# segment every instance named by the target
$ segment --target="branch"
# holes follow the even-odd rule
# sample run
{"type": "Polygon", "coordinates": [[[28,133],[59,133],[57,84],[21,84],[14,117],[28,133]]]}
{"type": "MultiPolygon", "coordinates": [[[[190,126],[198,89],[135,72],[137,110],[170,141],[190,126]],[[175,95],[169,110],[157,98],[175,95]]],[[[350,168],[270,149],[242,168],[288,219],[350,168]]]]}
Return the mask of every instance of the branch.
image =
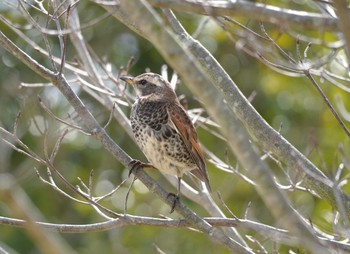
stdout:
{"type": "MultiPolygon", "coordinates": [[[[76,31],[76,33],[70,35],[72,41],[81,59],[83,64],[88,71],[89,75],[98,83],[99,87],[103,87],[104,83],[100,77],[101,75],[98,73],[97,68],[94,67],[94,63],[92,57],[87,49],[88,47],[80,31],[79,26],[79,18],[75,9],[72,13],[73,15],[71,19],[69,24],[72,30],[76,31]]],[[[185,185],[182,190],[183,194],[190,199],[196,202],[203,207],[213,216],[225,216],[220,210],[215,204],[211,197],[206,193],[194,193],[192,189],[188,189],[185,185]]],[[[119,121],[123,118],[119,116],[118,118],[119,122],[124,128],[133,139],[130,128],[129,121],[119,121]]],[[[110,97],[100,94],[102,98],[102,103],[106,104],[110,99],[110,97]]],[[[242,245],[244,242],[243,237],[238,236],[238,240],[242,245]]],[[[233,234],[232,236],[238,235],[237,232],[226,232],[229,234],[233,234]]]]}
{"type": "MultiPolygon", "coordinates": [[[[334,207],[338,206],[334,193],[333,184],[318,168],[294,147],[266,122],[244,96],[237,86],[226,72],[213,57],[198,41],[194,40],[182,29],[178,28],[176,31],[186,47],[194,56],[206,70],[208,77],[214,86],[216,87],[230,107],[237,115],[237,116],[243,123],[252,137],[260,143],[266,151],[270,151],[276,155],[278,159],[286,164],[288,168],[298,171],[299,174],[305,175],[304,180],[306,187],[315,191],[321,198],[325,200],[334,207]]],[[[350,196],[339,189],[339,194],[347,212],[348,217],[350,217],[350,196]]],[[[199,90],[209,92],[212,88],[202,82],[197,86],[192,82],[187,85],[193,85],[195,90],[199,90]]],[[[211,98],[203,99],[206,103],[211,101],[212,98],[219,98],[215,91],[211,98]]],[[[217,110],[224,111],[227,106],[224,104],[217,110]]],[[[202,98],[205,96],[199,93],[198,97],[202,98]]],[[[218,106],[214,104],[206,107],[208,109],[212,106],[218,106]]],[[[167,48],[170,52],[174,49],[167,48]]],[[[218,121],[221,125],[223,123],[218,121]]]]}
{"type": "Polygon", "coordinates": [[[187,12],[204,15],[213,16],[232,16],[248,18],[252,20],[260,21],[274,24],[287,29],[291,27],[296,27],[304,29],[310,29],[319,30],[320,26],[325,31],[330,31],[335,32],[338,28],[337,23],[337,19],[335,18],[316,13],[286,9],[261,3],[248,1],[219,1],[211,0],[201,1],[185,0],[181,1],[173,0],[148,0],[152,5],[156,7],[168,8],[180,12],[187,12]]]}
{"type": "Polygon", "coordinates": [[[0,40],[1,46],[5,48],[5,49],[16,57],[22,62],[39,75],[48,80],[53,79],[55,76],[54,72],[53,72],[40,64],[34,59],[32,57],[25,53],[19,48],[9,39],[0,31],[0,40]]]}
{"type": "MultiPolygon", "coordinates": [[[[122,150],[108,135],[88,110],[80,99],[74,92],[62,75],[56,74],[46,69],[40,65],[33,59],[20,49],[2,33],[0,31],[0,40],[1,44],[4,48],[23,62],[29,67],[34,70],[43,77],[49,80],[56,86],[69,102],[75,110],[93,136],[99,140],[107,151],[108,151],[123,164],[127,167],[131,161],[131,157],[122,150]]],[[[181,203],[179,203],[174,209],[193,225],[192,227],[196,228],[209,236],[213,239],[235,252],[240,253],[252,253],[251,250],[234,241],[225,235],[221,230],[214,228],[181,203]]],[[[169,193],[164,190],[161,186],[150,177],[142,170],[138,170],[133,173],[152,192],[156,194],[165,202],[170,206],[173,204],[173,200],[169,198],[169,193]]]]}
{"type": "MultiPolygon", "coordinates": [[[[88,47],[81,31],[80,23],[78,14],[77,9],[73,9],[71,13],[68,22],[69,27],[75,32],[69,34],[71,40],[85,69],[95,85],[100,88],[106,88],[99,72],[88,49],[88,47]]],[[[121,112],[121,110],[115,110],[114,114],[118,120],[118,122],[128,134],[132,139],[133,136],[128,119],[126,119],[124,113],[121,112]]],[[[111,97],[108,95],[100,93],[101,100],[99,100],[100,103],[106,106],[106,108],[112,108],[113,103],[111,97]]],[[[118,109],[119,109],[119,105],[115,105],[118,109]]]]}
{"type": "MultiPolygon", "coordinates": [[[[40,213],[27,195],[17,183],[15,178],[9,174],[2,173],[0,176],[0,199],[2,202],[1,206],[10,210],[12,215],[21,218],[27,221],[20,226],[27,231],[28,235],[35,243],[40,250],[44,253],[50,253],[54,254],[65,253],[75,253],[61,236],[52,232],[46,232],[42,226],[34,221],[44,219],[41,213],[40,213]]],[[[6,224],[10,223],[11,224],[17,220],[12,219],[8,219],[6,224]]],[[[3,217],[0,217],[1,225],[3,221],[3,217]]]]}
{"type": "MultiPolygon", "coordinates": [[[[348,63],[350,63],[350,25],[349,27],[350,21],[349,9],[348,6],[347,1],[343,0],[335,0],[333,1],[336,11],[338,18],[339,16],[338,22],[338,26],[340,29],[342,33],[343,39],[345,42],[346,53],[347,57],[348,63]]],[[[350,69],[350,66],[348,66],[348,69],[350,69]]]]}
{"type": "MultiPolygon", "coordinates": [[[[167,61],[171,65],[176,69],[193,93],[200,98],[201,102],[204,103],[207,110],[211,117],[219,123],[223,132],[227,138],[228,143],[235,154],[257,183],[256,189],[269,208],[272,207],[271,211],[278,220],[281,223],[295,234],[301,236],[299,240],[311,250],[328,253],[322,248],[309,227],[300,219],[290,206],[285,197],[276,186],[268,169],[253,149],[245,132],[232,110],[227,107],[224,103],[222,97],[213,86],[214,79],[211,68],[210,63],[206,64],[205,72],[195,59],[198,59],[203,62],[208,58],[212,61],[214,61],[208,52],[199,56],[194,57],[187,49],[196,50],[192,45],[197,44],[191,40],[184,34],[175,35],[171,33],[159,16],[145,1],[138,2],[132,1],[126,1],[113,8],[110,6],[102,6],[107,9],[117,18],[130,28],[146,38],[154,45],[167,61]]],[[[226,100],[232,102],[232,98],[233,94],[225,94],[222,87],[220,89],[226,100]]],[[[217,83],[223,83],[223,77],[215,76],[221,80],[217,83]]],[[[215,67],[219,64],[215,61],[215,67]]],[[[241,94],[237,89],[235,92],[241,94]]]]}
{"type": "MultiPolygon", "coordinates": [[[[191,223],[184,219],[157,218],[141,216],[125,215],[124,216],[113,220],[96,223],[86,224],[58,224],[42,222],[34,222],[44,228],[57,232],[69,234],[77,234],[106,231],[117,228],[133,225],[138,225],[162,227],[177,228],[182,228],[191,227],[191,223]]],[[[298,241],[296,237],[289,235],[288,231],[246,219],[227,219],[211,217],[209,218],[202,218],[214,227],[234,227],[243,229],[252,230],[258,233],[262,236],[268,238],[274,242],[281,244],[295,245],[298,241]]],[[[350,244],[323,237],[319,237],[320,241],[331,248],[340,251],[350,251],[350,244]]],[[[5,217],[0,216],[0,225],[8,225],[21,228],[25,227],[28,222],[23,220],[5,217]]]]}

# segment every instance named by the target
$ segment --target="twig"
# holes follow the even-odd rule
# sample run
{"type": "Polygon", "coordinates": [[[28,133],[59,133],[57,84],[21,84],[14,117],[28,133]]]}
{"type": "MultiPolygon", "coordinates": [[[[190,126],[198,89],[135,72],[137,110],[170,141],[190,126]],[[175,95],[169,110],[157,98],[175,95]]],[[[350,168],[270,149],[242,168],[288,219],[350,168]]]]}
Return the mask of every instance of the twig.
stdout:
{"type": "Polygon", "coordinates": [[[113,118],[113,114],[115,107],[115,103],[113,103],[113,106],[111,112],[109,116],[109,118],[107,122],[103,128],[106,129],[109,125],[111,122],[113,118]]]}
{"type": "MultiPolygon", "coordinates": [[[[59,38],[63,37],[62,41],[60,38],[61,54],[61,62],[59,71],[58,75],[62,75],[64,68],[66,56],[67,44],[67,35],[60,34],[59,37],[59,38]]],[[[65,28],[67,27],[68,19],[69,19],[70,11],[72,7],[72,5],[68,5],[66,13],[65,28]]],[[[59,28],[59,32],[61,32],[60,26],[59,28]]],[[[57,22],[58,24],[60,23],[58,22],[57,22]]]]}
{"type": "Polygon", "coordinates": [[[129,186],[125,197],[124,210],[124,215],[126,215],[128,210],[127,206],[129,195],[131,191],[131,189],[134,183],[137,178],[134,175],[132,181],[129,186]]]}
{"type": "MultiPolygon", "coordinates": [[[[76,95],[63,76],[55,75],[38,64],[33,64],[34,60],[28,56],[11,42],[7,38],[1,31],[0,33],[0,42],[2,42],[4,47],[31,68],[43,75],[42,76],[50,80],[60,91],[67,99],[83,121],[92,134],[101,142],[103,146],[117,158],[126,166],[128,165],[131,159],[119,146],[118,147],[93,117],[82,102],[76,95]]],[[[251,250],[233,241],[219,230],[214,228],[181,203],[176,206],[175,210],[181,214],[184,218],[192,223],[192,226],[204,232],[215,240],[221,243],[231,249],[235,249],[241,253],[252,253],[251,250]]],[[[138,170],[136,174],[137,178],[141,180],[151,191],[159,196],[164,201],[168,203],[166,204],[172,205],[172,200],[168,199],[168,193],[157,183],[152,179],[142,170],[138,170]]],[[[101,206],[95,202],[84,196],[61,175],[53,166],[49,164],[51,170],[53,170],[69,188],[75,191],[90,203],[95,206],[99,207],[100,209],[113,216],[120,216],[120,215],[101,206]]]]}
{"type": "Polygon", "coordinates": [[[46,105],[45,105],[40,96],[38,96],[38,99],[41,106],[49,115],[59,122],[60,122],[76,130],[77,130],[85,135],[90,136],[91,136],[91,133],[88,132],[79,126],[73,124],[66,121],[62,119],[61,119],[52,113],[46,105]]]}
{"type": "MultiPolygon", "coordinates": [[[[109,221],[102,222],[98,223],[78,225],[76,224],[57,224],[41,222],[36,222],[38,225],[51,230],[63,233],[76,233],[99,232],[126,226],[127,225],[144,225],[177,228],[188,227],[192,226],[190,222],[184,219],[157,218],[140,216],[124,215],[123,217],[109,221]]],[[[297,242],[297,237],[288,235],[288,231],[259,223],[254,221],[243,219],[238,220],[234,219],[215,218],[211,217],[212,218],[203,218],[210,224],[217,227],[236,227],[253,230],[264,236],[269,236],[270,239],[278,243],[293,245],[297,242]]],[[[350,244],[323,237],[319,238],[328,246],[339,250],[340,251],[350,251],[350,244]]],[[[0,225],[10,225],[16,227],[22,227],[28,222],[22,220],[0,216],[0,225]]]]}
{"type": "MultiPolygon", "coordinates": [[[[349,13],[349,9],[347,1],[343,0],[333,0],[334,7],[338,17],[338,25],[341,31],[342,31],[342,35],[345,42],[345,50],[347,57],[348,63],[350,63],[350,35],[349,26],[350,20],[349,13]]],[[[350,65],[348,65],[348,72],[350,69],[350,65]]]]}
{"type": "Polygon", "coordinates": [[[185,10],[188,12],[198,14],[213,16],[237,16],[270,23],[286,28],[296,26],[305,29],[314,29],[318,30],[320,26],[326,31],[336,31],[338,28],[336,19],[322,14],[280,8],[276,6],[268,5],[264,3],[243,1],[218,1],[214,0],[200,1],[194,1],[186,0],[182,1],[170,0],[148,0],[154,6],[171,9],[175,11],[181,11],[185,10]]]}
{"type": "Polygon", "coordinates": [[[327,106],[331,111],[334,116],[344,131],[346,135],[350,138],[350,132],[341,118],[330,102],[326,95],[324,93],[321,88],[310,73],[306,70],[305,69],[305,74],[306,76],[311,82],[317,90],[323,99],[327,106]]]}

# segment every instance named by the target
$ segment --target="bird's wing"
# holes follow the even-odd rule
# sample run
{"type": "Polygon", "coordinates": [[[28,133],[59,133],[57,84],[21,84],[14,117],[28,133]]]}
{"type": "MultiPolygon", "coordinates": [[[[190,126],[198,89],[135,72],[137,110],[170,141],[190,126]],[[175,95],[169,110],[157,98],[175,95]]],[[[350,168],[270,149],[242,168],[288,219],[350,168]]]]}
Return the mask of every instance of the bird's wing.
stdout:
{"type": "Polygon", "coordinates": [[[197,134],[193,125],[190,119],[185,110],[181,105],[176,103],[171,105],[171,107],[167,107],[168,112],[170,117],[170,119],[176,128],[178,132],[181,136],[186,146],[198,168],[190,172],[192,173],[201,180],[204,181],[209,191],[211,191],[209,180],[206,169],[203,152],[198,142],[197,134]]]}

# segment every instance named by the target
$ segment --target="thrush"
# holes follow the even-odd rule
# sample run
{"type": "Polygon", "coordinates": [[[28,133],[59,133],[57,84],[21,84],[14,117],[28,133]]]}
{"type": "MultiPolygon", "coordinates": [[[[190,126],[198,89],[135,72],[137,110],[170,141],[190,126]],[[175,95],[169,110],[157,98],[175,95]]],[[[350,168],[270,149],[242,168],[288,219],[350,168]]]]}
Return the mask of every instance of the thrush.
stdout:
{"type": "MultiPolygon", "coordinates": [[[[211,191],[210,185],[205,162],[202,150],[198,140],[196,131],[186,111],[181,105],[174,91],[168,82],[160,75],[153,73],[145,73],[136,77],[124,76],[120,77],[120,79],[133,86],[137,95],[137,99],[132,107],[130,119],[132,130],[138,145],[153,167],[163,173],[178,177],[177,191],[171,211],[173,211],[180,197],[181,179],[185,173],[191,173],[199,179],[204,182],[208,190],[211,191]]],[[[134,165],[140,165],[140,161],[133,161],[134,165]]]]}

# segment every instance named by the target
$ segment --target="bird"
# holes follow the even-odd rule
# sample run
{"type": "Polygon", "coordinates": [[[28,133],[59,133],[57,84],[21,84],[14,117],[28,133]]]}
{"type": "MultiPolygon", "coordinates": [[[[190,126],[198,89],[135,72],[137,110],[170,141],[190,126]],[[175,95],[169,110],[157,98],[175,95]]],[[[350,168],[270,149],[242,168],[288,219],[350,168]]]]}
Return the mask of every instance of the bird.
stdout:
{"type": "Polygon", "coordinates": [[[150,163],[143,163],[137,160],[132,161],[133,166],[153,167],[165,174],[176,176],[178,180],[177,185],[177,195],[170,193],[175,196],[170,213],[174,211],[176,204],[180,199],[180,195],[181,179],[185,173],[190,173],[206,184],[207,191],[211,192],[211,188],[206,167],[204,155],[198,140],[196,131],[188,114],[179,101],[175,92],[167,80],[158,74],[148,72],[135,77],[129,76],[121,76],[120,79],[132,86],[136,92],[137,98],[131,109],[130,120],[131,126],[136,142],[150,163]]]}

